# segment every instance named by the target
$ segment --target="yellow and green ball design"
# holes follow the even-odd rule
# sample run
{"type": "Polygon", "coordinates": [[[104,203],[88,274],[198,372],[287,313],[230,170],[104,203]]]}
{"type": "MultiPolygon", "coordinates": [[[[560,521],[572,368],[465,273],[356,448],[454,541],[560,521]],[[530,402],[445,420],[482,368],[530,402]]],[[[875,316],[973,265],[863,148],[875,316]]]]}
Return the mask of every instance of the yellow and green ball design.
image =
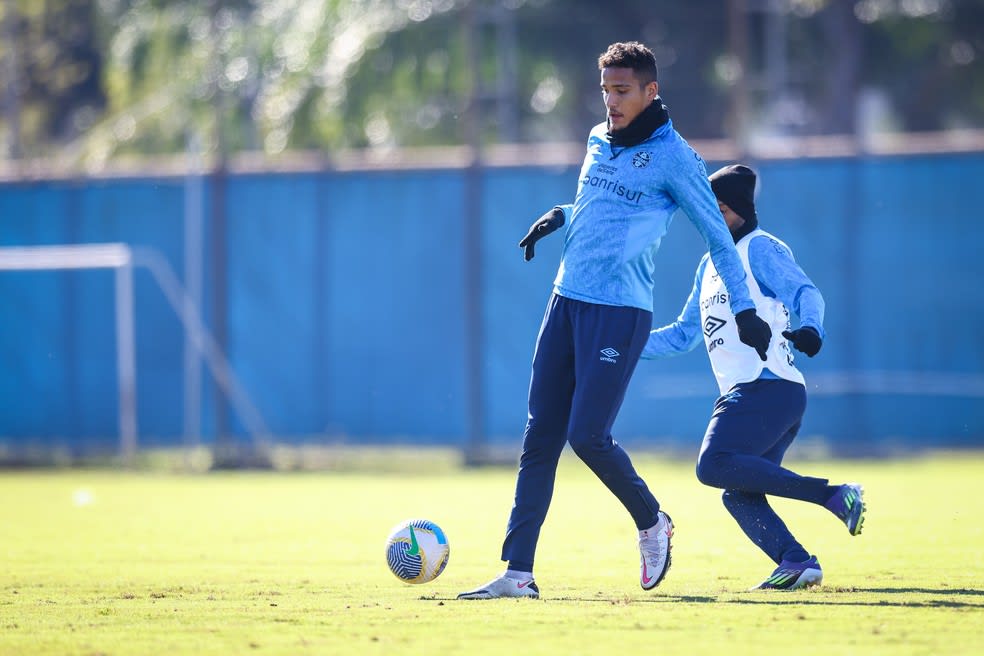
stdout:
{"type": "Polygon", "coordinates": [[[446,567],[449,557],[449,545],[446,535],[438,525],[429,520],[415,519],[399,523],[392,531],[386,542],[386,557],[389,568],[397,578],[407,583],[416,584],[427,583],[437,578],[446,567]]]}

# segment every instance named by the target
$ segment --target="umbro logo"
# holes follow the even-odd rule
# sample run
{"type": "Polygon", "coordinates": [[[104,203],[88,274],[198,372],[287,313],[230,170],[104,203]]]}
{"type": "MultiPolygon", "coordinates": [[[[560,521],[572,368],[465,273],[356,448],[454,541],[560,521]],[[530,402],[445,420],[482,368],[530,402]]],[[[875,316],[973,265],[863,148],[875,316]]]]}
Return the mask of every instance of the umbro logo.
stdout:
{"type": "Polygon", "coordinates": [[[703,332],[705,336],[710,337],[718,330],[725,325],[726,325],[727,321],[713,316],[708,316],[703,325],[703,332]]]}
{"type": "Polygon", "coordinates": [[[603,355],[599,360],[612,363],[617,363],[616,359],[620,354],[616,349],[609,347],[599,351],[603,355]]]}

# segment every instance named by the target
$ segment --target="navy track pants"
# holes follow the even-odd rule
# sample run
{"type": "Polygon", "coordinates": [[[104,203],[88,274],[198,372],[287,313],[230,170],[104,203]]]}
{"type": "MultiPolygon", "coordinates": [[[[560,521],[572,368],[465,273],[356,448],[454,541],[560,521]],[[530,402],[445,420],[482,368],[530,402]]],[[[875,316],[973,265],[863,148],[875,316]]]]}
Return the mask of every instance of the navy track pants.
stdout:
{"type": "Polygon", "coordinates": [[[526,425],[513,505],[502,550],[502,559],[508,561],[511,568],[532,571],[537,541],[552,498],[558,462],[565,444],[569,443],[575,453],[598,477],[626,508],[639,529],[649,528],[658,521],[659,504],[635,470],[627,454],[612,438],[611,430],[628,385],[651,329],[651,313],[637,308],[600,305],[565,298],[554,294],[550,299],[540,330],[533,359],[526,425]]]}
{"type": "Polygon", "coordinates": [[[784,454],[798,433],[806,405],[806,391],[802,384],[781,379],[760,379],[752,382],[738,384],[717,400],[697,461],[697,477],[705,485],[723,489],[723,504],[748,537],[777,564],[784,559],[805,561],[808,554],[767,502],[766,495],[795,499],[822,505],[831,495],[828,480],[802,476],[781,466],[784,454]]]}

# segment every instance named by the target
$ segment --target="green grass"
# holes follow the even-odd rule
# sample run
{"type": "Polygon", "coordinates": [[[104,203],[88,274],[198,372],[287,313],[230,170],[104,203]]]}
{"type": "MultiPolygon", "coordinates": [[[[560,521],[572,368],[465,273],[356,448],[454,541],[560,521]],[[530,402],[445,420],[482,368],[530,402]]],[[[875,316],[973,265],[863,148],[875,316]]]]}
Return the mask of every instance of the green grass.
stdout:
{"type": "Polygon", "coordinates": [[[696,482],[691,463],[636,456],[635,463],[677,525],[672,569],[661,587],[648,593],[639,589],[635,531],[625,511],[577,459],[564,456],[551,511],[541,537],[536,574],[544,599],[459,602],[453,596],[501,572],[498,554],[515,482],[512,467],[469,470],[438,466],[416,474],[387,471],[189,474],[69,470],[0,473],[0,654],[564,654],[891,654],[977,654],[984,643],[984,570],[979,555],[984,536],[984,507],[980,499],[984,454],[961,454],[908,460],[792,462],[801,473],[863,482],[869,507],[864,534],[853,539],[836,519],[818,507],[778,500],[774,503],[798,538],[822,560],[826,580],[820,589],[788,593],[745,592],[774,566],[744,538],[720,504],[719,493],[696,482]],[[452,543],[450,565],[437,581],[423,586],[404,585],[388,572],[383,555],[384,536],[399,520],[421,516],[438,522],[452,543]]]}

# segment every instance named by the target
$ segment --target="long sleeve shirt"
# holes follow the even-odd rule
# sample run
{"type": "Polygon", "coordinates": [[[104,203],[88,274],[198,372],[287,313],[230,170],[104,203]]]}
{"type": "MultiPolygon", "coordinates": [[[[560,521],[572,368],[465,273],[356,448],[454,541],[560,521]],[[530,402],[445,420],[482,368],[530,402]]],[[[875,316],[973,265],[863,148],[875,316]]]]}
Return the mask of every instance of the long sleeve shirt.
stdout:
{"type": "Polygon", "coordinates": [[[574,203],[561,206],[568,224],[561,263],[554,283],[554,292],[564,297],[600,304],[634,307],[652,311],[654,259],[676,209],[682,209],[708,245],[709,253],[729,291],[731,307],[735,313],[754,307],[747,290],[745,272],[709,184],[703,160],[674,129],[669,120],[644,141],[634,146],[612,147],[604,122],[590,132],[574,203]]]}
{"type": "MultiPolygon", "coordinates": [[[[748,260],[754,280],[764,296],[777,299],[799,317],[800,325],[814,328],[821,337],[825,337],[823,326],[825,306],[821,293],[796,262],[787,247],[766,235],[754,237],[748,247],[748,260]]],[[[693,288],[678,318],[672,323],[652,331],[642,354],[643,359],[655,359],[691,351],[703,341],[700,309],[701,285],[708,259],[706,253],[697,268],[693,288]]],[[[782,336],[773,335],[774,340],[782,336]]]]}

